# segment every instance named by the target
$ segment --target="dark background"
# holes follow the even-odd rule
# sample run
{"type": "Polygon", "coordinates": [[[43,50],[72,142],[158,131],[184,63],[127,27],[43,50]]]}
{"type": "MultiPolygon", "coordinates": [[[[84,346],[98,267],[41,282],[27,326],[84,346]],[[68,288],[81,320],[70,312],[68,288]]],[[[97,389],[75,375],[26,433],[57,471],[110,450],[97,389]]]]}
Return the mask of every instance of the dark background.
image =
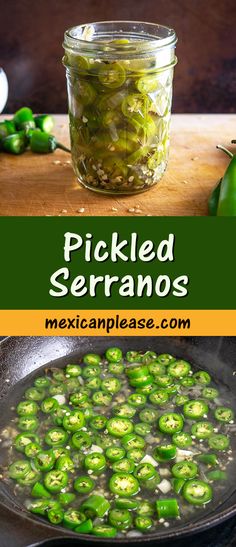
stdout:
{"type": "Polygon", "coordinates": [[[30,106],[36,111],[67,112],[67,102],[64,69],[61,64],[62,50],[61,46],[64,30],[71,26],[82,23],[112,19],[139,20],[157,22],[174,28],[179,38],[177,53],[179,60],[175,75],[174,112],[236,112],[236,0],[74,0],[0,0],[0,65],[6,70],[10,84],[10,95],[8,105],[8,112],[12,112],[24,104],[30,106]]]}

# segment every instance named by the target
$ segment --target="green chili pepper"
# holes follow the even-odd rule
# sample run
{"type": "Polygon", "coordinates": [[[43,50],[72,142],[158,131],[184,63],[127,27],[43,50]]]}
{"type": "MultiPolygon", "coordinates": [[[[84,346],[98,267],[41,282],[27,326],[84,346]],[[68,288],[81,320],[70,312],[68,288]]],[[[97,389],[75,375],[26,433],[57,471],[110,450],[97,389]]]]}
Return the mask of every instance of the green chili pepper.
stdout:
{"type": "Polygon", "coordinates": [[[175,478],[184,479],[193,479],[198,473],[198,467],[194,462],[185,460],[174,464],[174,465],[171,470],[173,475],[175,478]]]}
{"type": "Polygon", "coordinates": [[[233,422],[234,418],[234,413],[232,409],[225,407],[218,407],[215,411],[214,416],[215,414],[215,418],[220,422],[227,423],[229,423],[233,422]]]}
{"type": "Polygon", "coordinates": [[[131,514],[129,510],[125,509],[113,508],[109,513],[109,524],[119,530],[125,530],[129,528],[131,526],[132,522],[132,518],[131,514]]]}
{"type": "Polygon", "coordinates": [[[222,179],[220,189],[217,211],[217,216],[236,216],[236,156],[222,146],[218,145],[217,147],[225,152],[231,159],[231,160],[222,179]]]}
{"type": "Polygon", "coordinates": [[[66,528],[70,529],[74,529],[84,522],[86,521],[86,517],[82,511],[77,510],[73,508],[69,508],[64,514],[63,524],[66,528]]]}
{"type": "Polygon", "coordinates": [[[38,131],[34,131],[30,140],[30,148],[32,152],[42,154],[51,153],[58,149],[64,150],[66,152],[70,153],[70,150],[66,147],[60,143],[57,142],[55,137],[54,136],[47,133],[40,132],[38,131]]]}
{"type": "Polygon", "coordinates": [[[162,406],[169,400],[169,396],[168,392],[164,389],[160,390],[158,390],[154,391],[150,394],[149,399],[151,402],[151,403],[162,406]]]}
{"type": "Polygon", "coordinates": [[[101,357],[97,354],[89,353],[91,354],[86,354],[83,359],[84,363],[88,365],[100,365],[101,363],[101,357]]]}
{"type": "Polygon", "coordinates": [[[161,432],[170,434],[178,432],[182,430],[184,423],[183,419],[181,415],[176,413],[164,413],[159,419],[158,425],[161,432]]]}
{"type": "Polygon", "coordinates": [[[176,358],[169,354],[161,354],[157,356],[157,361],[162,364],[166,366],[172,364],[174,361],[175,363],[176,358]]]}
{"type": "Polygon", "coordinates": [[[134,429],[135,433],[137,433],[137,434],[145,437],[150,433],[152,428],[151,427],[149,424],[142,422],[135,424],[134,429]]]}
{"type": "Polygon", "coordinates": [[[87,476],[80,476],[79,478],[78,476],[74,483],[74,489],[80,494],[85,494],[89,493],[93,490],[95,486],[95,482],[91,477],[87,476]]]}
{"type": "Polygon", "coordinates": [[[38,498],[46,498],[50,499],[51,497],[51,495],[45,487],[40,482],[36,482],[33,487],[31,491],[31,496],[38,498]]]}
{"type": "Polygon", "coordinates": [[[78,526],[74,529],[74,532],[80,533],[87,534],[91,533],[93,529],[93,523],[91,519],[87,519],[87,520],[83,522],[78,526]]]}
{"type": "Polygon", "coordinates": [[[90,425],[92,428],[93,429],[98,430],[102,430],[106,428],[107,420],[108,419],[104,416],[102,415],[98,415],[93,417],[92,418],[90,421],[90,425]]]}
{"type": "Polygon", "coordinates": [[[175,362],[170,364],[168,367],[168,374],[174,378],[182,378],[188,375],[191,369],[191,368],[190,364],[186,361],[182,360],[176,360],[175,362]]]}
{"type": "Polygon", "coordinates": [[[139,485],[138,481],[132,474],[122,473],[117,473],[113,474],[109,482],[110,491],[122,497],[129,497],[138,493],[139,491],[139,485]]]}
{"type": "Polygon", "coordinates": [[[212,216],[216,216],[217,212],[218,204],[220,194],[222,179],[222,177],[217,184],[213,189],[209,197],[208,202],[208,207],[209,215],[212,216]]]}
{"type": "Polygon", "coordinates": [[[74,502],[76,498],[76,496],[74,493],[68,492],[61,492],[60,494],[59,492],[58,499],[59,503],[64,506],[64,505],[66,506],[74,502]]]}
{"type": "Polygon", "coordinates": [[[177,395],[175,398],[175,404],[178,406],[183,406],[187,401],[188,403],[189,399],[188,395],[177,395]]]}
{"type": "Polygon", "coordinates": [[[141,449],[145,447],[146,442],[144,438],[134,433],[124,435],[121,439],[121,441],[122,447],[123,445],[126,450],[137,449],[141,449]]]}
{"type": "Polygon", "coordinates": [[[22,477],[18,479],[18,482],[21,486],[25,487],[26,486],[30,486],[37,482],[40,477],[40,473],[36,470],[31,469],[22,477]]]}
{"type": "Polygon", "coordinates": [[[54,398],[49,397],[49,398],[46,399],[42,401],[41,406],[41,408],[42,412],[47,413],[54,413],[56,409],[59,405],[58,401],[54,398]]]}
{"type": "Polygon", "coordinates": [[[219,462],[217,457],[216,454],[211,454],[207,453],[209,454],[200,454],[197,458],[199,461],[207,465],[214,466],[218,465],[219,462]]]}
{"type": "Polygon", "coordinates": [[[52,116],[44,114],[45,115],[42,115],[34,116],[34,119],[36,126],[37,127],[42,131],[50,134],[54,126],[54,122],[52,116]]]}
{"type": "Polygon", "coordinates": [[[156,500],[156,507],[159,520],[161,518],[167,519],[180,517],[179,516],[179,506],[177,500],[174,498],[170,499],[156,500]]]}
{"type": "Polygon", "coordinates": [[[57,459],[56,464],[56,469],[64,471],[73,471],[74,469],[74,463],[72,459],[67,455],[63,455],[63,454],[57,459]]]}
{"type": "Polygon", "coordinates": [[[192,435],[196,437],[198,439],[206,439],[210,437],[214,431],[214,429],[213,425],[209,422],[198,422],[192,426],[191,431],[192,435]]]}
{"type": "Polygon", "coordinates": [[[205,371],[199,371],[195,373],[194,372],[193,377],[194,379],[197,384],[206,385],[208,385],[211,381],[211,376],[205,371]]]}
{"type": "Polygon", "coordinates": [[[115,499],[115,506],[120,509],[137,510],[139,506],[139,501],[134,499],[124,498],[119,497],[115,499]]]}
{"type": "Polygon", "coordinates": [[[45,396],[45,390],[41,388],[31,387],[26,390],[25,395],[26,398],[35,401],[41,401],[45,396]]]}
{"type": "Polygon", "coordinates": [[[132,460],[136,463],[138,463],[142,460],[145,455],[145,451],[143,449],[139,448],[134,448],[127,451],[127,458],[132,460]]]}
{"type": "Polygon", "coordinates": [[[174,478],[172,482],[173,486],[173,488],[176,494],[180,494],[185,483],[185,479],[181,478],[174,478]]]}
{"type": "Polygon", "coordinates": [[[186,377],[180,380],[180,384],[184,387],[189,388],[187,387],[191,387],[195,385],[195,381],[194,378],[190,377],[186,377]]]}
{"type": "Polygon", "coordinates": [[[166,370],[165,365],[160,363],[157,360],[155,363],[155,361],[149,365],[149,370],[150,374],[154,376],[154,377],[160,375],[164,375],[166,370]]]}
{"type": "Polygon", "coordinates": [[[63,520],[64,516],[64,513],[62,509],[58,508],[52,508],[48,510],[47,515],[48,519],[52,524],[56,525],[60,524],[63,520]]]}
{"type": "Polygon", "coordinates": [[[149,408],[145,408],[147,409],[144,409],[140,412],[139,417],[143,422],[150,424],[154,423],[157,419],[158,417],[158,413],[155,409],[149,408]]]}
{"type": "Polygon", "coordinates": [[[38,413],[39,408],[36,402],[32,401],[26,401],[21,401],[17,406],[16,410],[18,415],[23,416],[31,415],[31,416],[38,413]]]}
{"type": "Polygon", "coordinates": [[[18,155],[23,153],[26,149],[26,143],[24,135],[23,135],[19,133],[14,133],[16,134],[11,134],[6,137],[2,140],[2,146],[4,151],[7,152],[11,154],[18,155]]]}
{"type": "Polygon", "coordinates": [[[164,444],[159,446],[154,449],[154,457],[160,462],[168,461],[174,458],[175,458],[176,454],[176,446],[175,446],[171,444],[164,444]]]}
{"type": "Polygon", "coordinates": [[[170,375],[166,374],[162,375],[158,375],[155,379],[155,383],[162,388],[167,388],[173,385],[173,379],[170,375]]]}
{"type": "Polygon", "coordinates": [[[68,374],[71,377],[77,377],[81,375],[82,371],[81,366],[76,364],[68,364],[65,371],[67,376],[68,374]]]}
{"type": "Polygon", "coordinates": [[[19,429],[24,430],[30,432],[34,432],[38,429],[39,423],[39,422],[35,415],[25,415],[27,416],[22,416],[19,418],[18,425],[19,429]]]}
{"type": "Polygon", "coordinates": [[[202,392],[202,396],[208,399],[212,399],[213,400],[218,397],[219,393],[217,389],[209,387],[205,387],[202,392]]]}
{"type": "Polygon", "coordinates": [[[106,450],[106,456],[111,462],[115,462],[123,459],[125,455],[125,449],[121,447],[108,447],[106,450]]]}
{"type": "Polygon", "coordinates": [[[149,463],[140,463],[136,468],[134,472],[134,476],[140,481],[145,481],[153,478],[157,473],[153,465],[149,463]]]}
{"type": "Polygon", "coordinates": [[[51,470],[54,466],[54,465],[56,458],[56,457],[51,449],[47,451],[42,451],[37,454],[34,461],[35,465],[39,470],[43,471],[47,471],[51,470]]]}
{"type": "Polygon", "coordinates": [[[55,493],[59,492],[68,485],[68,475],[65,471],[57,470],[52,470],[48,472],[47,472],[44,478],[44,484],[46,488],[49,492],[55,493]]]}
{"type": "Polygon", "coordinates": [[[154,515],[155,511],[154,504],[153,504],[147,500],[141,500],[136,511],[138,515],[143,516],[150,516],[154,515]]]}
{"type": "Polygon", "coordinates": [[[194,479],[186,482],[182,489],[184,499],[193,505],[202,505],[207,503],[211,501],[212,497],[212,490],[211,486],[207,483],[199,480],[194,479]]]}
{"type": "MultiPolygon", "coordinates": [[[[45,436],[45,441],[47,445],[55,447],[62,446],[67,442],[68,436],[67,432],[63,429],[58,427],[53,429],[48,430],[45,436]]],[[[64,419],[63,422],[64,424],[64,419]]]]}
{"type": "Polygon", "coordinates": [[[181,431],[182,432],[178,432],[173,435],[172,440],[173,442],[177,447],[182,449],[187,448],[192,445],[192,441],[193,442],[191,437],[188,433],[181,431]]]}
{"type": "Polygon", "coordinates": [[[204,401],[200,400],[191,400],[186,403],[185,403],[183,408],[184,416],[187,418],[191,419],[196,420],[208,414],[209,409],[207,404],[204,401]]]}
{"type": "Polygon", "coordinates": [[[30,443],[26,445],[24,451],[26,456],[30,458],[34,458],[37,454],[41,452],[42,448],[39,444],[34,442],[30,442],[30,443]]]}
{"type": "Polygon", "coordinates": [[[120,361],[122,358],[122,353],[121,349],[114,347],[107,349],[105,355],[108,361],[112,363],[116,363],[120,361]]]}
{"type": "Polygon", "coordinates": [[[117,532],[116,528],[106,525],[98,525],[94,527],[93,526],[92,532],[95,536],[108,538],[109,537],[115,537],[117,533],[117,532]]]}
{"type": "Polygon", "coordinates": [[[45,376],[41,376],[43,377],[39,377],[35,379],[34,383],[35,387],[44,388],[48,387],[50,384],[50,379],[45,376]]]}
{"type": "Polygon", "coordinates": [[[113,463],[112,468],[114,472],[120,472],[131,473],[134,471],[135,467],[135,465],[133,461],[127,458],[123,458],[123,459],[113,463]]]}
{"type": "Polygon", "coordinates": [[[149,369],[147,365],[145,365],[139,364],[141,365],[136,365],[130,366],[126,368],[126,373],[129,379],[133,380],[136,379],[145,377],[149,375],[149,369]]]}
{"type": "Polygon", "coordinates": [[[219,481],[223,480],[224,481],[228,480],[228,475],[225,471],[219,470],[213,470],[208,473],[207,474],[207,479],[211,481],[219,481]]]}
{"type": "Polygon", "coordinates": [[[114,363],[110,362],[109,365],[109,372],[113,374],[120,375],[123,373],[125,367],[124,366],[122,363],[114,363]]]}
{"type": "Polygon", "coordinates": [[[134,427],[132,423],[128,418],[115,417],[110,419],[109,419],[107,423],[107,429],[110,435],[117,437],[122,437],[132,432],[134,427]]]}
{"type": "Polygon", "coordinates": [[[96,377],[100,374],[101,370],[100,366],[96,364],[90,364],[86,366],[82,369],[82,376],[87,379],[91,378],[96,377]]]}
{"type": "Polygon", "coordinates": [[[78,449],[89,448],[92,444],[92,440],[89,434],[83,431],[78,431],[72,435],[71,442],[72,447],[78,449]]]}
{"type": "Polygon", "coordinates": [[[139,530],[144,533],[149,531],[152,527],[153,526],[153,522],[151,518],[149,517],[141,516],[137,516],[134,521],[135,527],[139,530]]]}
{"type": "Polygon", "coordinates": [[[102,388],[109,393],[114,394],[120,391],[121,387],[121,383],[120,380],[114,377],[107,377],[109,378],[105,378],[102,382],[102,388]]]}
{"type": "Polygon", "coordinates": [[[6,138],[8,136],[16,133],[16,128],[14,122],[10,120],[6,120],[2,122],[0,122],[0,145],[1,147],[2,140],[6,138]]]}
{"type": "Polygon", "coordinates": [[[14,439],[13,444],[13,445],[16,450],[20,452],[24,452],[27,445],[33,441],[39,443],[40,441],[39,437],[35,434],[31,433],[27,433],[26,432],[18,434],[14,439]]]}
{"type": "Polygon", "coordinates": [[[92,518],[97,517],[102,518],[107,512],[110,508],[110,502],[104,497],[100,495],[93,495],[89,497],[82,503],[81,507],[82,511],[84,511],[87,516],[92,518]]]}
{"type": "Polygon", "coordinates": [[[106,460],[104,456],[104,455],[99,452],[91,452],[93,453],[89,454],[85,457],[84,464],[86,468],[87,469],[93,471],[94,474],[99,474],[105,469],[106,465],[106,460]]]}
{"type": "Polygon", "coordinates": [[[28,502],[26,506],[29,511],[35,514],[42,515],[40,516],[45,516],[48,509],[48,500],[42,499],[43,500],[39,499],[35,500],[32,500],[28,502]]]}
{"type": "Polygon", "coordinates": [[[23,107],[17,111],[14,115],[13,120],[18,130],[19,129],[30,129],[35,128],[35,122],[33,116],[32,110],[27,107],[23,107]]]}
{"type": "Polygon", "coordinates": [[[8,470],[8,474],[10,478],[18,480],[19,479],[23,478],[31,469],[30,463],[26,460],[17,460],[10,465],[8,470]]]}
{"type": "Polygon", "coordinates": [[[131,363],[136,362],[140,362],[141,360],[141,354],[139,352],[133,351],[128,351],[126,354],[126,360],[131,363]]]}
{"type": "Polygon", "coordinates": [[[113,410],[114,414],[122,418],[127,418],[129,419],[133,417],[136,413],[136,411],[134,407],[129,403],[122,403],[124,404],[116,405],[113,408],[113,410]]]}
{"type": "Polygon", "coordinates": [[[82,429],[85,423],[85,419],[83,414],[81,410],[76,410],[71,412],[69,416],[65,415],[63,419],[63,426],[65,430],[71,432],[75,432],[78,430],[82,429]]]}
{"type": "Polygon", "coordinates": [[[111,403],[112,399],[112,396],[109,394],[102,391],[98,391],[94,393],[92,397],[93,402],[97,405],[102,405],[107,406],[111,403]]]}
{"type": "Polygon", "coordinates": [[[230,442],[228,436],[221,434],[214,434],[208,439],[208,443],[211,449],[212,448],[214,450],[221,451],[226,450],[229,446],[230,442]]]}

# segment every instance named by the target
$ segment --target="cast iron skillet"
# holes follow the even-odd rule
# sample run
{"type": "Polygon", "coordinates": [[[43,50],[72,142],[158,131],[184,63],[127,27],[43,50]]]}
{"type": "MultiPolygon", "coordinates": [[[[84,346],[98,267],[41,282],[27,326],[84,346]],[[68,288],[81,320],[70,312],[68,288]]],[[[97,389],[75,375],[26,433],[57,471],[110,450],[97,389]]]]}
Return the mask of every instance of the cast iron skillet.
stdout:
{"type": "MultiPolygon", "coordinates": [[[[208,370],[213,377],[229,388],[231,392],[236,394],[236,377],[233,373],[236,368],[236,338],[206,337],[128,337],[124,338],[104,337],[14,337],[3,340],[0,344],[0,418],[7,413],[9,404],[10,390],[19,381],[39,367],[47,364],[57,359],[56,365],[63,366],[69,361],[76,360],[85,353],[95,351],[102,354],[108,346],[120,345],[124,352],[130,349],[144,350],[151,349],[159,353],[166,352],[172,353],[208,370]]],[[[109,544],[111,540],[76,534],[54,527],[22,510],[10,496],[1,483],[0,490],[0,502],[1,512],[4,516],[4,522],[1,528],[1,545],[9,547],[25,547],[31,544],[49,547],[76,545],[109,544]]],[[[151,536],[147,536],[124,539],[118,538],[112,542],[119,544],[148,544],[152,547],[159,541],[163,541],[176,539],[206,530],[236,514],[236,479],[235,487],[226,500],[212,512],[206,510],[206,514],[192,522],[174,529],[159,530],[151,536]]]]}

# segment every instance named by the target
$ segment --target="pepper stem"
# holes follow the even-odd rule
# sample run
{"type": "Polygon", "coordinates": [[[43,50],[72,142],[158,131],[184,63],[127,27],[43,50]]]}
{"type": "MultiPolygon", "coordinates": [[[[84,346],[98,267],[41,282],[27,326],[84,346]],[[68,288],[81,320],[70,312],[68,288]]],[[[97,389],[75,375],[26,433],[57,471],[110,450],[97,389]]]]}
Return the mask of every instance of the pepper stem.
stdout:
{"type": "Polygon", "coordinates": [[[223,151],[231,158],[233,157],[233,153],[228,150],[223,146],[221,145],[217,145],[216,148],[221,150],[223,151]]]}
{"type": "Polygon", "coordinates": [[[57,148],[65,151],[66,152],[71,153],[71,150],[70,149],[66,147],[62,144],[58,142],[57,143],[57,148]]]}

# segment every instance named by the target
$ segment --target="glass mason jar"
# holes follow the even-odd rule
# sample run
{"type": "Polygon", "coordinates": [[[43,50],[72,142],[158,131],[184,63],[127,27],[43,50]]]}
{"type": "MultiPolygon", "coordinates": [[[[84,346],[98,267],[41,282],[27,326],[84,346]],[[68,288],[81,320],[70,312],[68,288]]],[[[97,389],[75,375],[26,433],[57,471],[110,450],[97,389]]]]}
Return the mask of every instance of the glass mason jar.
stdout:
{"type": "Polygon", "coordinates": [[[173,29],[150,23],[117,21],[115,22],[103,22],[73,27],[65,32],[64,43],[65,54],[63,61],[67,76],[72,160],[75,173],[80,183],[87,188],[103,193],[116,194],[132,194],[147,190],[160,180],[167,166],[169,145],[169,131],[172,95],[173,70],[177,60],[175,56],[176,35],[173,29]]]}

